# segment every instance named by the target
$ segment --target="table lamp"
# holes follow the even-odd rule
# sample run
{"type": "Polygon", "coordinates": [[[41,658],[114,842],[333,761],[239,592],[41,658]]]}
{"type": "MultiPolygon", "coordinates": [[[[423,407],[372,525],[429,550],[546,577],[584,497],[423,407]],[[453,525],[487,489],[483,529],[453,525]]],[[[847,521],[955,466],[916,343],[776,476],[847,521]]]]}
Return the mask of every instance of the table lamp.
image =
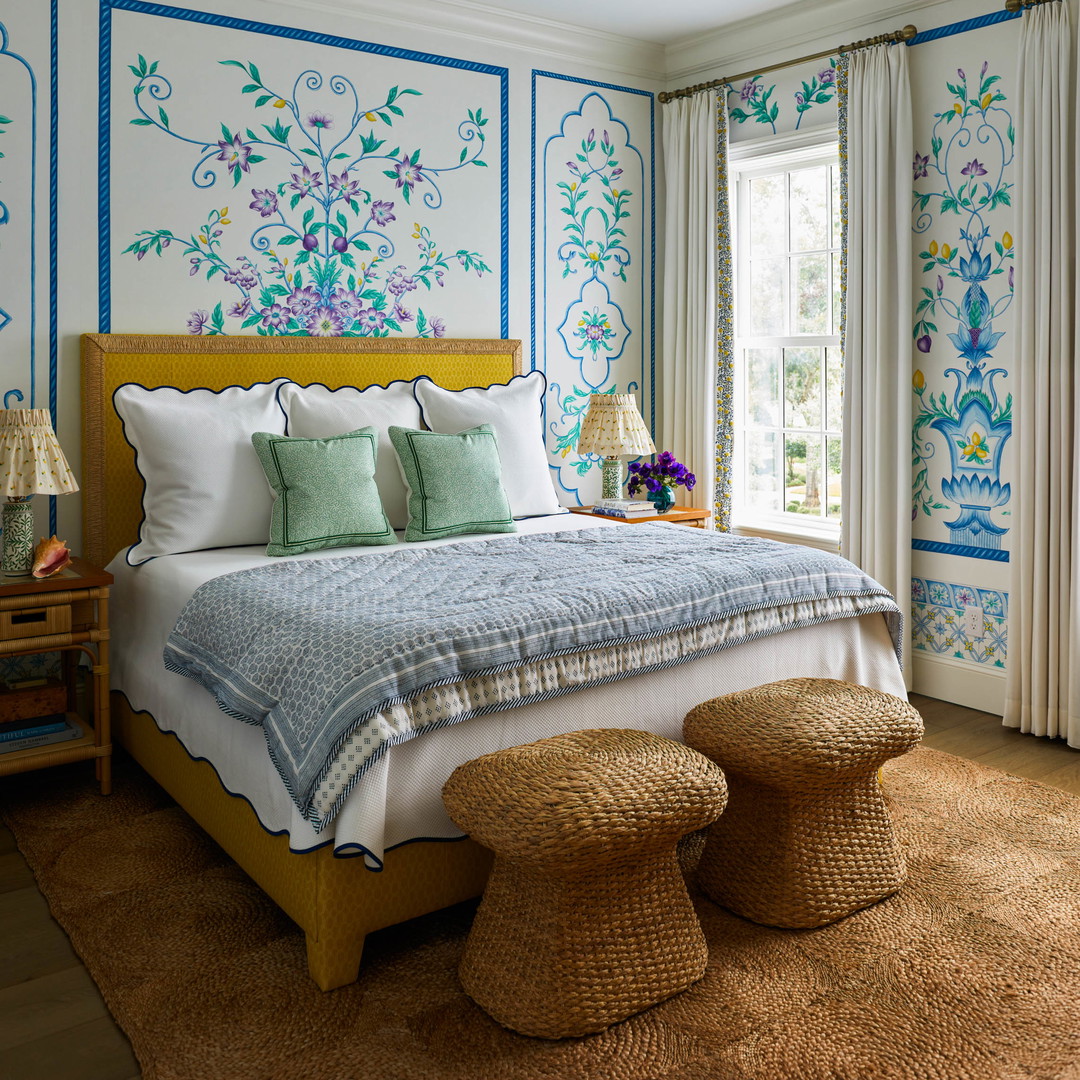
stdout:
{"type": "Polygon", "coordinates": [[[55,436],[48,409],[6,409],[0,412],[0,493],[7,497],[2,514],[2,553],[0,557],[0,572],[13,577],[31,574],[34,550],[34,522],[30,499],[33,494],[59,494],[77,491],[78,486],[55,436]]]}
{"type": "Polygon", "coordinates": [[[578,453],[594,453],[602,457],[602,497],[606,499],[621,498],[622,480],[622,457],[633,457],[655,453],[655,448],[632,394],[592,394],[588,411],[583,420],[577,443],[578,453]]]}

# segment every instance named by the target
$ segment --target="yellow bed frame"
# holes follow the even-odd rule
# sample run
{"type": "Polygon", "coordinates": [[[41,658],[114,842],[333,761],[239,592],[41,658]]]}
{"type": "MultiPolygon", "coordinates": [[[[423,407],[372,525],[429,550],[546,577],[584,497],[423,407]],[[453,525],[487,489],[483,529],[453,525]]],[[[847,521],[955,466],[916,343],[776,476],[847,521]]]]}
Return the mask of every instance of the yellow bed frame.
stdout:
{"type": "MultiPolygon", "coordinates": [[[[365,386],[426,375],[450,390],[505,381],[523,371],[520,340],[348,339],[87,334],[82,339],[83,435],[83,553],[99,567],[138,538],[143,484],[112,403],[112,393],[121,384],[219,389],[286,376],[301,384],[365,386]]],[[[330,990],[356,980],[366,934],[480,894],[490,869],[491,853],[472,841],[411,843],[387,852],[383,872],[368,871],[361,858],[335,859],[330,844],[307,854],[290,852],[287,837],[266,832],[245,800],[227,793],[210,764],[192,759],[174,736],[161,731],[150,714],[133,711],[123,694],[111,693],[113,729],[120,743],[277,903],[305,931],[309,972],[321,989],[330,990]]]]}

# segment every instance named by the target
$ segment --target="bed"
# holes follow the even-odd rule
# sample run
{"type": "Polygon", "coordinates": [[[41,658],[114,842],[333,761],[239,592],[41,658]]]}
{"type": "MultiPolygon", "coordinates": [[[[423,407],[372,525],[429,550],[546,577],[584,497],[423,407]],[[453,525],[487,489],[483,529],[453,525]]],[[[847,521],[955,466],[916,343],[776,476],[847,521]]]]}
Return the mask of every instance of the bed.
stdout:
{"type": "MultiPolygon", "coordinates": [[[[449,391],[505,383],[523,373],[520,342],[378,339],[254,338],[85,335],[83,341],[83,458],[84,554],[114,572],[112,712],[117,739],[305,932],[310,975],[324,991],[355,980],[366,934],[480,894],[490,865],[490,853],[458,834],[441,809],[441,784],[458,763],[494,749],[584,727],[644,727],[675,738],[690,706],[717,694],[793,675],[834,676],[902,695],[905,689],[885,618],[875,611],[733,645],[680,664],[478,715],[391,747],[337,805],[332,822],[318,830],[281,784],[258,728],[226,716],[206,689],[163,668],[162,648],[185,601],[201,584],[266,563],[265,546],[240,544],[130,564],[124,554],[141,534],[143,484],[112,397],[124,384],[216,391],[283,378],[332,388],[382,386],[424,375],[449,391]]],[[[551,536],[598,530],[623,531],[619,525],[567,513],[520,518],[515,524],[521,538],[541,547],[551,536]]],[[[483,535],[444,537],[401,546],[414,559],[447,557],[446,550],[479,551],[492,539],[483,535]]],[[[349,548],[306,552],[301,558],[335,567],[342,552],[373,555],[349,548]]],[[[649,529],[682,530],[680,526],[657,523],[649,529]]]]}

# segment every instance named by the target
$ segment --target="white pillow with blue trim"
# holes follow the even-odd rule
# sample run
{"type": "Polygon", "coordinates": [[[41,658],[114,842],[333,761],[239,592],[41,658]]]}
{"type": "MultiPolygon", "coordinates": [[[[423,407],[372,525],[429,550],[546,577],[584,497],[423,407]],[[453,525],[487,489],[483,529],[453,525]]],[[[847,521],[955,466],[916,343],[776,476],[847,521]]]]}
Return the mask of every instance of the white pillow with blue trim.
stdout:
{"type": "Polygon", "coordinates": [[[288,380],[280,379],[247,387],[233,386],[220,391],[197,389],[184,391],[168,386],[149,388],[131,382],[118,387],[112,398],[123,425],[123,434],[136,453],[136,466],[145,483],[139,539],[127,552],[128,564],[137,565],[159,556],[217,548],[267,543],[274,498],[250,439],[256,430],[285,434],[285,415],[277,400],[278,387],[288,380]]]}
{"type": "Polygon", "coordinates": [[[543,432],[542,406],[547,383],[542,372],[535,371],[523,376],[514,376],[509,383],[451,391],[438,386],[428,378],[417,379],[414,391],[425,424],[432,432],[455,433],[489,423],[494,430],[502,463],[502,484],[515,519],[568,512],[559,502],[548,461],[543,432]]]}

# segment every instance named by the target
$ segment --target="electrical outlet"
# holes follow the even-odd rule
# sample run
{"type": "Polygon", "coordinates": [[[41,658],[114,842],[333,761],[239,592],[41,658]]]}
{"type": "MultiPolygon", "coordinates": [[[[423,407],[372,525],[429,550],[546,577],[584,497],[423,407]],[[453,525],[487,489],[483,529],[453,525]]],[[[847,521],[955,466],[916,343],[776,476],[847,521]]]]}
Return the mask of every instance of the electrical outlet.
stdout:
{"type": "Polygon", "coordinates": [[[967,635],[970,639],[981,639],[984,635],[983,610],[981,607],[973,606],[964,607],[965,630],[967,635]]]}

